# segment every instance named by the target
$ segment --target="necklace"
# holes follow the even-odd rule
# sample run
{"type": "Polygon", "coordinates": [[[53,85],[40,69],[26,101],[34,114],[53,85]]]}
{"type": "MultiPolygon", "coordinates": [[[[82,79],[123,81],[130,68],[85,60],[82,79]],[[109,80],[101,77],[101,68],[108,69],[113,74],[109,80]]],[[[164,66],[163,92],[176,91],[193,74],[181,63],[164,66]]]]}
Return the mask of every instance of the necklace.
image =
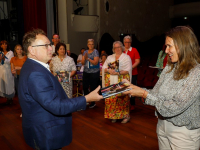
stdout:
{"type": "Polygon", "coordinates": [[[59,57],[62,62],[64,58],[59,57]]]}

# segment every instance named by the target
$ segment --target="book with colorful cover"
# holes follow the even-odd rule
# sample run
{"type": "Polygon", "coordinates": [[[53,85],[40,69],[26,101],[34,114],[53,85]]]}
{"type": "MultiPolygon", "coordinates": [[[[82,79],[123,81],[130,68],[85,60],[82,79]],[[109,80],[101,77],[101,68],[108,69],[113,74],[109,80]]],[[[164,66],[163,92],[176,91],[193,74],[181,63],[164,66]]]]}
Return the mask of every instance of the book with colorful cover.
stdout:
{"type": "Polygon", "coordinates": [[[124,93],[123,92],[131,90],[133,88],[128,88],[130,85],[128,83],[124,82],[118,82],[120,83],[113,84],[111,85],[100,89],[102,94],[103,98],[107,98],[120,93],[124,93]]]}
{"type": "Polygon", "coordinates": [[[56,76],[59,82],[62,82],[69,83],[70,77],[70,76],[69,72],[65,71],[58,71],[57,73],[56,71],[56,76]]]}
{"type": "Polygon", "coordinates": [[[116,72],[119,72],[119,60],[117,60],[108,64],[108,69],[115,69],[116,72]]]}
{"type": "Polygon", "coordinates": [[[99,61],[97,65],[93,65],[89,60],[88,63],[88,68],[92,69],[93,68],[100,68],[100,64],[99,61]]]}

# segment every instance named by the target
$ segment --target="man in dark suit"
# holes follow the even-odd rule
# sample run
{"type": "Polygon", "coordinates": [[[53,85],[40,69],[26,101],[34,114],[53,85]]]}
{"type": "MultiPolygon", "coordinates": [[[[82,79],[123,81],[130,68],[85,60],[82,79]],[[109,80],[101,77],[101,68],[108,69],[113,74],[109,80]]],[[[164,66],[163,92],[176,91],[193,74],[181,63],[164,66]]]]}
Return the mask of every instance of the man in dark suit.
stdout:
{"type": "Polygon", "coordinates": [[[20,104],[22,109],[22,124],[24,137],[27,144],[33,148],[40,150],[52,150],[61,148],[69,144],[72,140],[72,117],[71,113],[81,109],[86,109],[86,102],[97,101],[103,98],[98,93],[100,87],[90,93],[90,94],[80,97],[69,99],[65,93],[62,87],[58,81],[51,73],[48,67],[47,62],[51,59],[52,55],[52,48],[49,40],[43,30],[35,29],[29,32],[24,35],[23,40],[23,45],[25,52],[27,52],[28,59],[24,64],[21,70],[19,82],[19,95],[18,95],[20,104]]]}

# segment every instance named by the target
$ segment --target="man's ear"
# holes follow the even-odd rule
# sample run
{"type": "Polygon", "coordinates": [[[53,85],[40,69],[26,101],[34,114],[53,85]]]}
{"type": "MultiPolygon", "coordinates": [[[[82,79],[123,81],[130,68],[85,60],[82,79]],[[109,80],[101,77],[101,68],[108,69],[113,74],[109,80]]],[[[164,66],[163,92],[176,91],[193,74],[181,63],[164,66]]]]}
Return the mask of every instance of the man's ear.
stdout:
{"type": "Polygon", "coordinates": [[[31,55],[35,55],[35,50],[31,45],[30,47],[29,45],[28,50],[31,55]]]}

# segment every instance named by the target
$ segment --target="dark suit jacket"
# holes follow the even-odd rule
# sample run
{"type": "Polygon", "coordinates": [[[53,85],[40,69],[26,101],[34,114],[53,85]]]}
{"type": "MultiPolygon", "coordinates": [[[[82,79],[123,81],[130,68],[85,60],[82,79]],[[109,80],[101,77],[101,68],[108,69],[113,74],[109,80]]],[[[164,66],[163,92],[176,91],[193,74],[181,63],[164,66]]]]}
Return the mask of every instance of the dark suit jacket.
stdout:
{"type": "Polygon", "coordinates": [[[72,117],[71,113],[80,109],[86,109],[86,100],[84,96],[71,99],[68,98],[58,80],[51,74],[49,70],[37,62],[28,58],[22,67],[20,75],[18,94],[19,100],[22,110],[22,125],[24,137],[27,144],[33,148],[37,147],[41,150],[46,150],[57,149],[65,146],[69,144],[72,140],[72,117]]]}

